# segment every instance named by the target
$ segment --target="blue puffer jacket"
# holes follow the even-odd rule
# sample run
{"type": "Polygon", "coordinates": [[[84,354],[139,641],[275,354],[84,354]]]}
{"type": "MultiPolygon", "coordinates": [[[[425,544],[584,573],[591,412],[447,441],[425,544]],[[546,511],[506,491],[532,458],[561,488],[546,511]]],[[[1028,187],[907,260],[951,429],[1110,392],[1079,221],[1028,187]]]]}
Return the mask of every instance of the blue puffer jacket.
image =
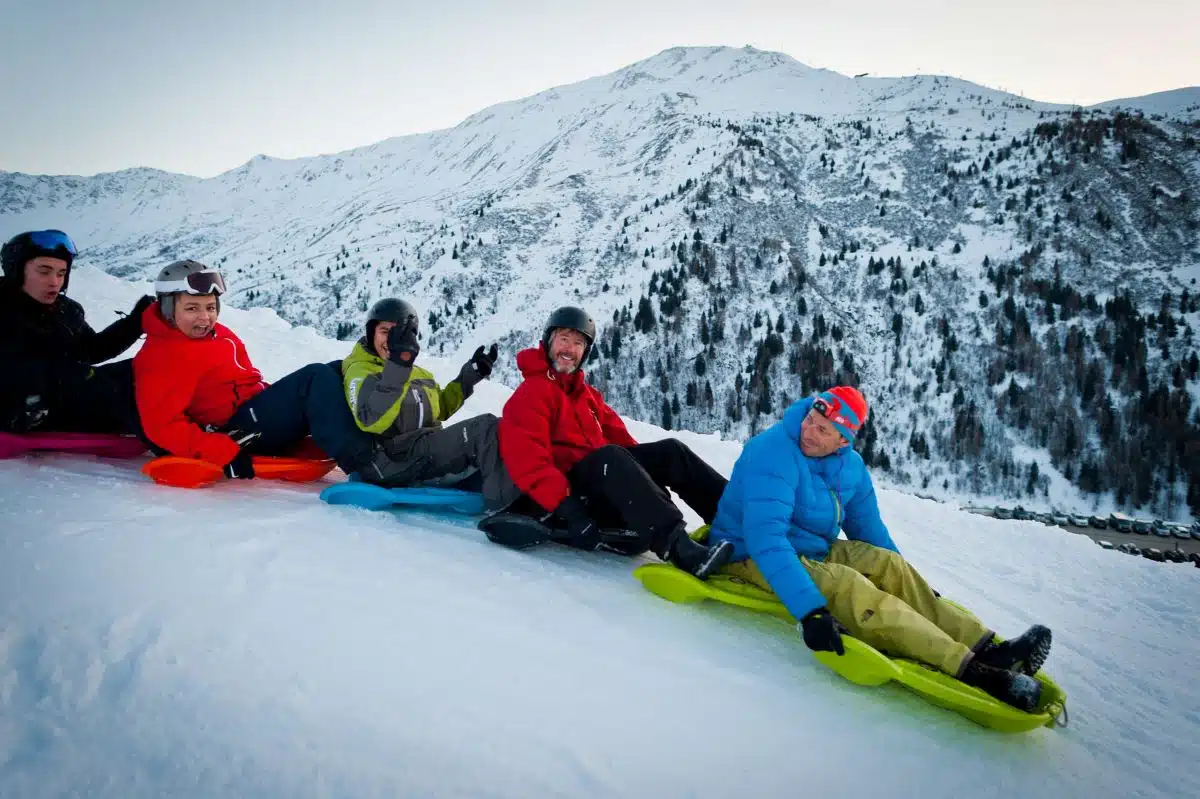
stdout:
{"type": "Polygon", "coordinates": [[[816,560],[825,559],[841,528],[847,537],[898,552],[880,516],[873,484],[860,455],[847,445],[827,457],[814,458],[803,455],[800,446],[800,427],[813,402],[811,397],[794,404],[786,411],[782,420],[747,442],[733,470],[710,531],[710,541],[731,540],[735,546],[734,561],[751,558],[793,616],[798,619],[827,603],[800,562],[798,554],[816,560]]]}

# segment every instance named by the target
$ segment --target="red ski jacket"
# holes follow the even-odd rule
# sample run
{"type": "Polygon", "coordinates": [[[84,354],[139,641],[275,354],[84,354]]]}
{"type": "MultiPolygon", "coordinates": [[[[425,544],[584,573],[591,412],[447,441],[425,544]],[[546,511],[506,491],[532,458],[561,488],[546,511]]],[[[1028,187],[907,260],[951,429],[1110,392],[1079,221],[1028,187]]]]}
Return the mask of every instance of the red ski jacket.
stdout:
{"type": "Polygon", "coordinates": [[[637,444],[615,411],[605,403],[600,392],[588,384],[582,370],[566,375],[553,371],[543,350],[539,347],[523,350],[517,354],[517,363],[525,379],[505,404],[498,430],[501,457],[514,483],[547,510],[554,510],[571,491],[566,472],[588,453],[608,444],[633,446],[637,444]]]}
{"type": "Polygon", "coordinates": [[[157,301],[143,313],[142,324],[147,335],[145,343],[134,359],[135,391],[139,413],[146,435],[152,442],[174,454],[202,459],[223,466],[238,454],[238,447],[226,434],[204,432],[203,425],[223,425],[242,404],[266,388],[259,370],[251,363],[243,343],[230,329],[218,323],[211,334],[201,339],[192,339],[163,320],[157,301]]]}

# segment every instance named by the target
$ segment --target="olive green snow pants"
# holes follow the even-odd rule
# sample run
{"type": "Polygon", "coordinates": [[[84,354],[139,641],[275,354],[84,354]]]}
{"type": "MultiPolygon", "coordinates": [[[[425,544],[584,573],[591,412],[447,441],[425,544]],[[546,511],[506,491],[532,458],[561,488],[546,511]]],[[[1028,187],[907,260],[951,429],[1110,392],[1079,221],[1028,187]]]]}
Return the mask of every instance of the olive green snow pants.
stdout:
{"type": "MultiPolygon", "coordinates": [[[[839,540],[833,542],[828,556],[821,562],[801,556],[800,561],[825,599],[834,618],[847,628],[849,634],[884,652],[929,664],[952,676],[958,677],[974,652],[991,640],[993,633],[971,614],[951,603],[939,599],[918,572],[898,553],[862,542],[839,540]]],[[[769,591],[770,587],[755,563],[748,559],[726,566],[723,571],[769,591]]]]}

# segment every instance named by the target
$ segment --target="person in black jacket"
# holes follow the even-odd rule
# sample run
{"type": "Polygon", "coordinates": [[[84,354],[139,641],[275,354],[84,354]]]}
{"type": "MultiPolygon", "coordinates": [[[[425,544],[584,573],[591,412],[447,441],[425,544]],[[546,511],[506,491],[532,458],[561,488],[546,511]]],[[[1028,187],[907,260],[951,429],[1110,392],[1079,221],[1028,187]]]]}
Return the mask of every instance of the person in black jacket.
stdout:
{"type": "Polygon", "coordinates": [[[142,297],[129,315],[97,333],[87,323],[82,306],[65,295],[77,249],[67,234],[55,229],[20,233],[0,248],[3,276],[0,280],[0,372],[5,376],[0,388],[0,431],[23,433],[38,430],[127,433],[140,433],[133,393],[131,360],[127,360],[99,367],[93,366],[118,356],[135,343],[142,333],[141,314],[153,301],[153,297],[142,297]]]}

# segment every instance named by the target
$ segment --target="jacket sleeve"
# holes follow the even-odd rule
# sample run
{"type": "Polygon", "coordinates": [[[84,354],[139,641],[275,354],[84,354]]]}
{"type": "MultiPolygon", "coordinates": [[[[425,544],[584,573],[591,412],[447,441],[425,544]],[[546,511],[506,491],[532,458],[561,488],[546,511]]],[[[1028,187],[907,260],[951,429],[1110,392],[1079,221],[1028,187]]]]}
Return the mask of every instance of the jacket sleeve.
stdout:
{"type": "Polygon", "coordinates": [[[471,392],[469,388],[457,378],[439,390],[439,410],[438,421],[445,421],[460,409],[471,392]]]}
{"type": "Polygon", "coordinates": [[[97,364],[118,356],[134,344],[142,334],[141,318],[131,315],[114,322],[98,333],[84,322],[79,338],[78,352],[82,361],[91,364],[97,364]]]}
{"type": "Polygon", "coordinates": [[[552,455],[551,432],[551,406],[547,397],[538,395],[538,390],[527,380],[521,384],[505,404],[499,424],[498,433],[501,458],[514,484],[548,511],[553,511],[570,492],[570,485],[564,473],[556,466],[552,455]]]}
{"type": "Polygon", "coordinates": [[[369,433],[380,434],[388,430],[399,415],[402,401],[407,391],[413,370],[412,366],[405,367],[386,360],[382,371],[373,373],[368,363],[356,362],[345,369],[343,379],[347,400],[359,429],[369,433]]]}
{"type": "Polygon", "coordinates": [[[152,442],[176,455],[200,459],[223,466],[231,461],[239,452],[237,444],[226,434],[206,432],[185,415],[200,377],[199,373],[171,362],[168,353],[147,352],[144,348],[134,360],[135,392],[139,415],[146,435],[152,442]]]}
{"type": "Polygon", "coordinates": [[[899,551],[881,517],[872,480],[866,468],[862,466],[863,479],[852,498],[845,506],[842,527],[849,539],[860,541],[897,552],[899,551]]]}
{"type": "Polygon", "coordinates": [[[597,390],[595,393],[599,407],[599,419],[605,440],[609,443],[627,447],[637,445],[637,441],[632,436],[618,414],[605,401],[597,390]]]}
{"type": "Polygon", "coordinates": [[[748,553],[776,594],[795,619],[799,620],[813,610],[826,605],[826,600],[812,580],[788,538],[799,481],[808,478],[807,471],[800,469],[794,457],[780,457],[770,448],[770,440],[761,438],[748,443],[738,467],[745,471],[742,480],[744,505],[743,528],[748,553]]]}

